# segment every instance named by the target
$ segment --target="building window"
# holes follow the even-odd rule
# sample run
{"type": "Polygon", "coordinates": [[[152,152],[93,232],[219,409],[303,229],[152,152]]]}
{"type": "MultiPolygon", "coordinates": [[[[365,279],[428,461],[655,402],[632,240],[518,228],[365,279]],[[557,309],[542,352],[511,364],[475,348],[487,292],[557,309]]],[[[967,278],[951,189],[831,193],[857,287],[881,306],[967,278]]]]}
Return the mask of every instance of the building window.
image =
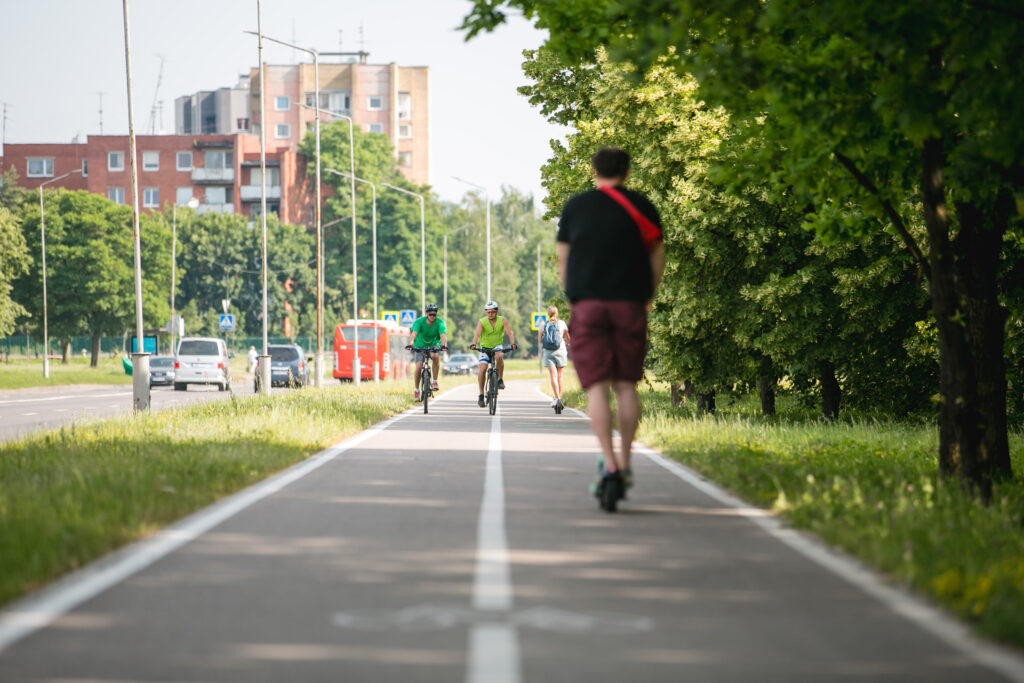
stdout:
{"type": "Polygon", "coordinates": [[[275,139],[286,139],[290,137],[290,124],[276,124],[275,129],[275,139]]]}
{"type": "Polygon", "coordinates": [[[384,132],[383,123],[369,123],[367,128],[369,133],[378,133],[383,134],[384,132]]]}
{"type": "Polygon", "coordinates": [[[159,170],[159,151],[144,151],[142,154],[142,165],[143,171],[155,171],[159,170]]]}
{"type": "Polygon", "coordinates": [[[108,199],[118,204],[124,204],[124,188],[108,188],[108,194],[107,192],[108,199]]]}
{"type": "MultiPolygon", "coordinates": [[[[266,167],[267,187],[280,187],[280,169],[276,167],[266,167]]],[[[261,185],[260,169],[258,167],[251,169],[251,183],[253,186],[257,186],[261,185]]]]}
{"type": "Polygon", "coordinates": [[[148,187],[143,189],[143,208],[159,208],[159,188],[148,187]]]}
{"type": "Polygon", "coordinates": [[[383,97],[378,95],[370,95],[368,98],[368,104],[367,106],[368,110],[375,111],[382,110],[384,106],[383,103],[383,97]]]}
{"type": "MultiPolygon", "coordinates": [[[[121,151],[116,152],[108,152],[108,171],[124,171],[124,161],[125,153],[121,151]]],[[[123,203],[123,189],[122,192],[122,201],[119,203],[123,203]]]]}
{"type": "Polygon", "coordinates": [[[217,186],[219,187],[208,187],[206,193],[206,204],[219,204],[221,205],[231,203],[233,202],[231,187],[217,186]]]}
{"type": "Polygon", "coordinates": [[[232,168],[233,164],[233,155],[231,151],[217,151],[207,151],[205,154],[205,168],[216,170],[224,170],[232,168]]]}
{"type": "Polygon", "coordinates": [[[81,172],[83,177],[88,177],[88,164],[87,159],[83,158],[81,161],[81,172]]]}
{"type": "Polygon", "coordinates": [[[27,160],[27,177],[52,177],[54,174],[54,158],[50,157],[29,157],[27,160]]]}
{"type": "Polygon", "coordinates": [[[186,206],[193,196],[193,189],[190,187],[180,187],[176,188],[176,204],[179,206],[186,206]]]}
{"type": "Polygon", "coordinates": [[[236,132],[249,132],[249,118],[237,118],[236,121],[236,132]]]}
{"type": "Polygon", "coordinates": [[[411,119],[411,94],[407,92],[398,92],[397,109],[397,119],[411,119]]]}
{"type": "Polygon", "coordinates": [[[191,151],[178,151],[176,154],[176,169],[179,171],[189,171],[192,169],[193,159],[191,151]]]}
{"type": "Polygon", "coordinates": [[[399,138],[404,139],[408,139],[412,137],[412,128],[411,124],[399,124],[399,138]]]}
{"type": "Polygon", "coordinates": [[[407,168],[412,166],[412,152],[408,151],[398,152],[398,165],[401,167],[405,167],[407,168]]]}
{"type": "Polygon", "coordinates": [[[275,111],[287,111],[290,106],[290,101],[288,96],[276,96],[274,100],[274,107],[275,111]]]}

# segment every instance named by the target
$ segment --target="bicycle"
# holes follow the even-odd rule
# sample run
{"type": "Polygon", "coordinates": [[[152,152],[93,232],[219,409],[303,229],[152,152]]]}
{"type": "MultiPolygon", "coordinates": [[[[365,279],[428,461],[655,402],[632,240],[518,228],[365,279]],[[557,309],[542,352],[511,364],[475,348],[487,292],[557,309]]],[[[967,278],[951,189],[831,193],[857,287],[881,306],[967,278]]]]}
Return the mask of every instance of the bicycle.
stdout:
{"type": "Polygon", "coordinates": [[[471,350],[476,350],[487,356],[488,362],[487,376],[485,386],[485,398],[488,409],[490,415],[495,415],[498,396],[498,383],[499,381],[497,368],[494,362],[494,354],[498,351],[512,351],[518,348],[514,343],[512,346],[507,348],[499,345],[493,348],[489,348],[470,346],[471,350]]]}
{"type": "Polygon", "coordinates": [[[422,354],[423,358],[422,366],[420,376],[420,400],[423,404],[423,412],[428,415],[428,408],[429,400],[432,395],[432,373],[430,369],[431,355],[434,353],[440,353],[448,348],[443,346],[423,347],[415,347],[408,345],[406,349],[422,354]]]}

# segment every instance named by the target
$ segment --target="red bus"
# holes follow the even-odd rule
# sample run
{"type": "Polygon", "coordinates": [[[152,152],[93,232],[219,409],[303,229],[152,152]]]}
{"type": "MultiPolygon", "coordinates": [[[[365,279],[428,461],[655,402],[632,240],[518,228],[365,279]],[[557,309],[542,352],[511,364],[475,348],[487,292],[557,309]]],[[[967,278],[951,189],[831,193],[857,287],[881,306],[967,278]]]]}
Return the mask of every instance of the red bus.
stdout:
{"type": "Polygon", "coordinates": [[[380,379],[408,379],[410,354],[405,349],[410,337],[410,329],[389,321],[357,320],[350,320],[336,326],[333,345],[335,358],[333,376],[341,381],[351,381],[353,377],[353,342],[358,334],[358,348],[357,353],[360,369],[360,379],[365,380],[372,380],[374,375],[374,365],[376,361],[380,379]]]}

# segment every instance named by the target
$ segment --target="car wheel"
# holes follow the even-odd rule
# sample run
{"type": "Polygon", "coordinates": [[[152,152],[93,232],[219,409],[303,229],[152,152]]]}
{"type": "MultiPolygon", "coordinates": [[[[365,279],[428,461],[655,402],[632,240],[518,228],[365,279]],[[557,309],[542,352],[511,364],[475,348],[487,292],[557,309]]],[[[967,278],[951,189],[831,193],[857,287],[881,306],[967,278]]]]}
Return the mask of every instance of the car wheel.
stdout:
{"type": "Polygon", "coordinates": [[[187,385],[184,383],[179,383],[175,382],[174,385],[174,390],[177,391],[184,391],[187,389],[187,385]]]}

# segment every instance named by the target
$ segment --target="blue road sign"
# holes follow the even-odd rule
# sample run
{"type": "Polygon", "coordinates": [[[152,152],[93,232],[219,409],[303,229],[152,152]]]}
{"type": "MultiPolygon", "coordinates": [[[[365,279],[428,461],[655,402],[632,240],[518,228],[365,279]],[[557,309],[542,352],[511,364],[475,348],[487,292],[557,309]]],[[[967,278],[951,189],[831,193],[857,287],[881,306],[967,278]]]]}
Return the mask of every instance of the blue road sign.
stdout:
{"type": "Polygon", "coordinates": [[[536,312],[532,314],[532,320],[531,329],[535,330],[539,330],[545,325],[547,321],[547,317],[546,313],[538,313],[536,312]]]}
{"type": "Polygon", "coordinates": [[[416,319],[416,311],[411,309],[404,309],[400,311],[399,324],[404,327],[412,326],[416,319]]]}
{"type": "Polygon", "coordinates": [[[385,311],[382,315],[382,320],[386,322],[390,321],[398,325],[399,319],[399,311],[385,311]]]}
{"type": "Polygon", "coordinates": [[[233,330],[235,326],[234,314],[221,314],[219,317],[219,328],[222,330],[233,330]]]}

